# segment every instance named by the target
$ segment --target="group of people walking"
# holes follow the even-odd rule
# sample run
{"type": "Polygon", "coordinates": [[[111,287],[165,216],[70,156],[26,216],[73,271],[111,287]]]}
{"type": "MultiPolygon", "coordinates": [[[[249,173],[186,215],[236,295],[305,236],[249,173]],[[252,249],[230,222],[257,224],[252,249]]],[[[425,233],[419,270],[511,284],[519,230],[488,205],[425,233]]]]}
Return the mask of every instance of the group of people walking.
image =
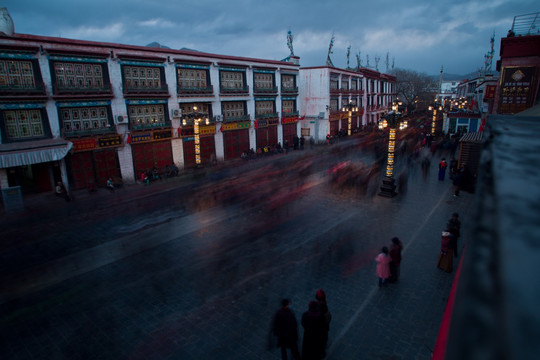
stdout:
{"type": "Polygon", "coordinates": [[[304,330],[301,356],[298,346],[299,335],[296,317],[291,308],[292,302],[288,299],[282,299],[282,306],[276,313],[273,320],[272,331],[273,335],[277,338],[277,345],[281,350],[282,359],[287,360],[288,351],[290,351],[294,360],[318,360],[326,358],[326,351],[331,314],[328,307],[324,290],[320,289],[315,293],[315,299],[309,302],[307,311],[304,312],[301,319],[301,324],[304,330]]]}

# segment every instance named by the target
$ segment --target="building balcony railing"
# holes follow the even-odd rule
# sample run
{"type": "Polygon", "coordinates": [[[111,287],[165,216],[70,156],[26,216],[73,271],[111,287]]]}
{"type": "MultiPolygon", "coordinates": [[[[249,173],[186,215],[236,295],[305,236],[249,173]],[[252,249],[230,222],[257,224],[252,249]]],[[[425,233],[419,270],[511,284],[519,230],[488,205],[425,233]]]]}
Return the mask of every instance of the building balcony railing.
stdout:
{"type": "Polygon", "coordinates": [[[178,87],[177,91],[179,96],[192,95],[213,95],[214,90],[212,85],[209,85],[205,87],[178,87]]]}
{"type": "Polygon", "coordinates": [[[92,87],[76,86],[67,84],[63,84],[53,83],[53,88],[56,95],[61,95],[72,94],[76,95],[81,94],[79,95],[90,94],[112,94],[112,87],[110,83],[104,85],[100,87],[92,87]]]}
{"type": "Polygon", "coordinates": [[[282,87],[281,90],[282,93],[285,94],[295,94],[299,92],[298,87],[282,87]]]}
{"type": "Polygon", "coordinates": [[[277,87],[265,88],[258,87],[254,87],[254,90],[253,90],[255,94],[277,94],[278,90],[278,88],[277,87]]]}
{"type": "Polygon", "coordinates": [[[7,95],[19,96],[38,95],[45,95],[45,87],[43,83],[39,83],[32,86],[25,86],[23,85],[19,86],[15,86],[11,84],[7,86],[0,87],[0,95],[4,96],[7,95]]]}
{"type": "MultiPolygon", "coordinates": [[[[205,116],[201,122],[198,124],[203,125],[211,125],[216,123],[215,117],[205,116]],[[208,121],[205,120],[208,119],[208,121]]],[[[181,125],[184,127],[188,127],[193,126],[195,122],[193,118],[182,118],[181,121],[181,125]]]]}
{"type": "Polygon", "coordinates": [[[247,115],[235,116],[231,116],[231,117],[224,115],[223,117],[223,121],[226,122],[233,122],[248,121],[251,119],[249,114],[245,114],[247,115]]]}
{"type": "Polygon", "coordinates": [[[275,112],[274,113],[256,114],[255,117],[257,119],[262,119],[277,118],[279,117],[279,113],[275,112]]]}
{"type": "Polygon", "coordinates": [[[226,87],[228,86],[221,85],[220,88],[220,93],[225,94],[249,94],[249,86],[237,87],[226,87]]]}
{"type": "Polygon", "coordinates": [[[82,137],[87,136],[106,135],[114,133],[116,133],[113,127],[108,127],[110,128],[89,129],[83,130],[76,130],[68,131],[64,130],[62,131],[63,135],[63,137],[67,138],[82,137]]]}
{"type": "Polygon", "coordinates": [[[163,84],[159,87],[130,87],[124,86],[123,90],[124,94],[146,94],[144,95],[151,94],[168,94],[168,88],[167,84],[163,84]]]}
{"type": "Polygon", "coordinates": [[[159,122],[155,123],[143,123],[137,124],[131,123],[131,129],[134,130],[140,130],[159,129],[163,129],[170,128],[171,126],[169,122],[159,122]]]}
{"type": "Polygon", "coordinates": [[[513,22],[511,30],[513,36],[523,36],[540,35],[540,12],[536,12],[538,13],[534,13],[523,15],[515,16],[513,22]]]}
{"type": "Polygon", "coordinates": [[[299,111],[295,111],[291,112],[282,112],[282,117],[285,118],[294,117],[298,117],[299,115],[299,111]]]}

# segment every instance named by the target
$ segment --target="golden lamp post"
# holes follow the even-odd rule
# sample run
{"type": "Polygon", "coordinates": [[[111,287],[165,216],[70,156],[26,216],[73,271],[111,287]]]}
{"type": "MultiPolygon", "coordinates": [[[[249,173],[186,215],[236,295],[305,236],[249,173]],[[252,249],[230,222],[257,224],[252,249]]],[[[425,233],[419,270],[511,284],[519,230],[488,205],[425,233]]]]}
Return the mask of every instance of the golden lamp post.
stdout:
{"type": "Polygon", "coordinates": [[[395,144],[397,127],[401,130],[407,127],[407,121],[404,121],[401,112],[399,112],[399,106],[403,104],[399,100],[395,100],[392,105],[392,111],[386,114],[379,123],[379,129],[389,128],[388,150],[386,171],[381,188],[380,196],[389,197],[393,197],[397,194],[395,190],[396,186],[393,174],[394,170],[395,144]]]}
{"type": "Polygon", "coordinates": [[[357,112],[358,111],[358,107],[355,106],[350,100],[348,104],[343,106],[342,111],[342,112],[347,113],[348,113],[348,127],[347,134],[350,136],[352,133],[352,118],[353,112],[357,112]]]}
{"type": "Polygon", "coordinates": [[[186,126],[188,123],[188,121],[193,123],[194,134],[195,152],[195,156],[196,166],[200,166],[201,162],[200,134],[200,125],[204,120],[207,125],[209,124],[209,117],[204,117],[206,114],[199,112],[197,106],[193,106],[192,113],[187,114],[183,118],[183,126],[186,126]]]}

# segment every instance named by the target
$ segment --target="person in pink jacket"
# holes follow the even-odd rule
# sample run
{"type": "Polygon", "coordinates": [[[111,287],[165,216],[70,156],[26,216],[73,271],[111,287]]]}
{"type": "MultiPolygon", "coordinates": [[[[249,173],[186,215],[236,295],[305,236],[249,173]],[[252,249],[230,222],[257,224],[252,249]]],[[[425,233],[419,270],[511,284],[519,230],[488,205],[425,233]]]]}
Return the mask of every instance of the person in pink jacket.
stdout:
{"type": "Polygon", "coordinates": [[[377,261],[376,273],[379,279],[378,286],[380,287],[384,284],[386,284],[387,280],[391,275],[389,264],[391,262],[391,258],[389,255],[389,250],[385,245],[382,249],[380,255],[379,253],[375,259],[376,263],[377,261]]]}

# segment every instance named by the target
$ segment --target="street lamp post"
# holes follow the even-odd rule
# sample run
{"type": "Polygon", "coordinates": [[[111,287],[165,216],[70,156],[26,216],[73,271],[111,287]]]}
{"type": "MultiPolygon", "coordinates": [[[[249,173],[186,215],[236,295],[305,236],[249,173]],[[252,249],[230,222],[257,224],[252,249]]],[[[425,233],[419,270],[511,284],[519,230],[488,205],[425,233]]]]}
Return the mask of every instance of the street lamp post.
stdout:
{"type": "Polygon", "coordinates": [[[207,114],[200,112],[197,106],[193,106],[192,113],[186,115],[183,119],[183,126],[186,126],[188,120],[193,123],[194,136],[195,150],[195,157],[196,167],[200,166],[201,162],[200,134],[200,125],[204,120],[208,125],[209,121],[208,117],[203,117],[207,114]]]}
{"type": "Polygon", "coordinates": [[[437,118],[437,110],[438,108],[437,103],[437,99],[435,99],[435,103],[434,104],[429,106],[428,109],[433,111],[432,117],[431,134],[433,136],[435,135],[437,118]]]}
{"type": "Polygon", "coordinates": [[[358,107],[357,107],[350,101],[349,103],[343,106],[342,111],[343,112],[348,112],[348,130],[347,134],[350,136],[352,133],[352,116],[353,112],[357,112],[358,111],[358,107]]]}
{"type": "Polygon", "coordinates": [[[395,190],[396,189],[395,180],[393,176],[394,165],[396,132],[398,125],[400,130],[401,130],[407,127],[407,122],[402,120],[402,115],[399,111],[399,107],[402,103],[397,100],[393,102],[393,103],[391,112],[385,115],[383,119],[379,124],[379,128],[382,129],[389,127],[389,131],[388,150],[386,171],[381,188],[380,196],[389,197],[393,197],[397,194],[395,190]]]}

